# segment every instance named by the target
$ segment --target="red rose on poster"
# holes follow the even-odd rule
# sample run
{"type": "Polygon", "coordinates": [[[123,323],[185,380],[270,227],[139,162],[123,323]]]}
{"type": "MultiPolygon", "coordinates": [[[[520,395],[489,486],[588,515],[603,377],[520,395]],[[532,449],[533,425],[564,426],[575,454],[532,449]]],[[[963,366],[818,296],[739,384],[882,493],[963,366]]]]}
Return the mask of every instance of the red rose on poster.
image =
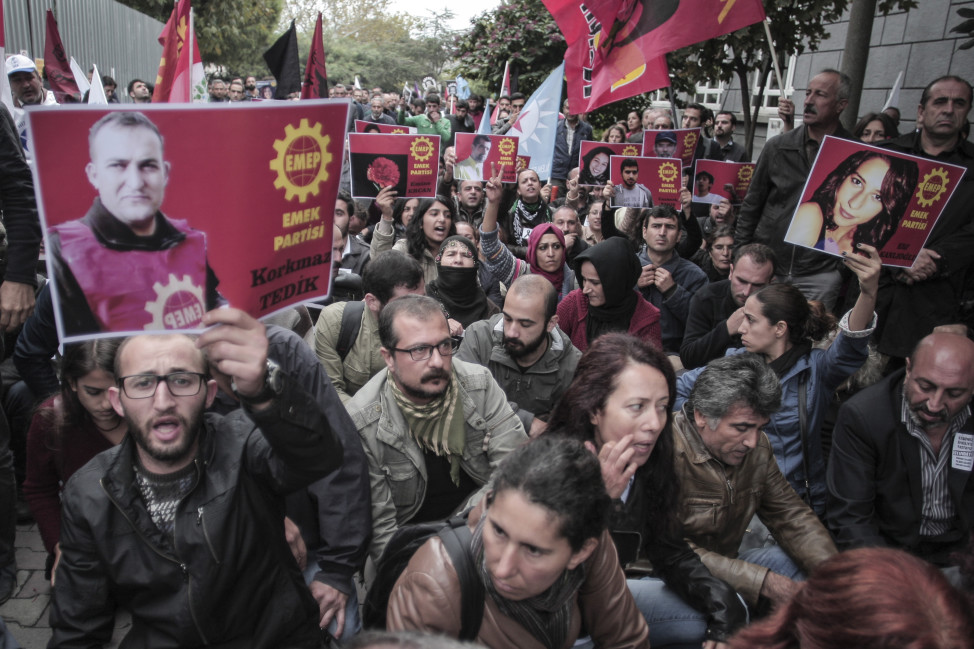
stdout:
{"type": "Polygon", "coordinates": [[[375,159],[369,167],[367,173],[367,178],[378,186],[379,190],[386,187],[393,187],[398,184],[400,176],[400,172],[397,165],[392,161],[387,158],[381,157],[375,159]]]}

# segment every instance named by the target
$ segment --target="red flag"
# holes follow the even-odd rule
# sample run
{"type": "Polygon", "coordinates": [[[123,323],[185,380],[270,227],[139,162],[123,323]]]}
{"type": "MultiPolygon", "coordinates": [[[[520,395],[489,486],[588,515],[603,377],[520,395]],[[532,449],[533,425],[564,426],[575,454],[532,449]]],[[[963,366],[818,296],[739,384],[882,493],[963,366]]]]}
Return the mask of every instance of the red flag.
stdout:
{"type": "Polygon", "coordinates": [[[311,46],[308,57],[301,92],[301,99],[328,98],[327,83],[326,60],[323,45],[322,15],[319,11],[316,23],[311,46]]]}
{"type": "Polygon", "coordinates": [[[50,86],[59,104],[68,101],[80,101],[81,94],[71,69],[52,11],[48,8],[46,19],[46,37],[44,57],[44,66],[50,86]]]}
{"type": "Polygon", "coordinates": [[[670,85],[664,54],[686,46],[731,32],[764,19],[765,14],[760,0],[620,0],[587,4],[578,0],[544,0],[545,5],[553,15],[569,46],[565,58],[572,112],[587,112],[605,104],[670,85]]]}
{"type": "Polygon", "coordinates": [[[191,32],[191,0],[180,0],[175,6],[171,15],[158,38],[159,43],[164,46],[152,100],[154,102],[189,102],[205,94],[205,84],[202,79],[202,64],[197,43],[191,32]],[[192,39],[192,58],[187,42],[192,39]],[[199,89],[193,86],[203,83],[199,89]]]}

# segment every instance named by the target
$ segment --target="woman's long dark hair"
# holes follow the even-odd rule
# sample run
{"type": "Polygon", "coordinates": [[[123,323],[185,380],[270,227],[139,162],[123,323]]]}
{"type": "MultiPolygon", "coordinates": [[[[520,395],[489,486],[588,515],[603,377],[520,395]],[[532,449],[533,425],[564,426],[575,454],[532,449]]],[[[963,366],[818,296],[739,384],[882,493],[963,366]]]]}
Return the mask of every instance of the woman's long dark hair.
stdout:
{"type": "Polygon", "coordinates": [[[892,238],[916,188],[918,177],[918,168],[915,162],[873,151],[858,151],[847,158],[829,174],[812,196],[810,200],[818,204],[822,213],[826,229],[832,231],[837,230],[834,214],[837,192],[842,183],[864,163],[873,159],[884,160],[889,166],[880,190],[881,212],[871,220],[856,227],[853,237],[853,248],[856,244],[864,243],[880,249],[892,238]]]}
{"type": "Polygon", "coordinates": [[[599,154],[604,154],[610,157],[615,154],[613,150],[606,146],[598,146],[587,153],[582,159],[579,176],[578,180],[579,184],[590,185],[604,185],[607,181],[609,177],[611,165],[607,165],[603,173],[597,177],[593,176],[589,169],[591,161],[599,154]]]}
{"type": "Polygon", "coordinates": [[[434,199],[427,198],[421,199],[414,212],[413,217],[405,231],[405,238],[407,242],[407,250],[410,255],[422,263],[423,253],[429,248],[423,228],[423,219],[426,212],[437,202],[443,204],[449,213],[450,221],[448,236],[456,235],[456,223],[457,217],[454,202],[449,198],[439,195],[434,199]]]}
{"type": "Polygon", "coordinates": [[[836,324],[837,320],[824,306],[820,301],[808,301],[800,290],[789,284],[775,283],[763,288],[752,296],[760,305],[761,315],[768,319],[770,323],[785,322],[788,327],[789,340],[794,346],[805,342],[812,343],[826,337],[836,324]]]}
{"type": "Polygon", "coordinates": [[[678,517],[679,488],[674,465],[673,420],[672,407],[676,398],[675,372],[667,356],[647,341],[622,333],[608,333],[596,339],[580,359],[573,381],[554,409],[549,422],[546,434],[562,434],[579,440],[595,442],[595,428],[591,421],[592,416],[604,409],[609,396],[618,386],[619,377],[629,364],[647,365],[661,372],[666,379],[669,396],[669,406],[665,425],[659,435],[649,459],[637,472],[640,476],[647,508],[641,515],[644,545],[665,534],[671,536],[676,533],[678,517]]]}

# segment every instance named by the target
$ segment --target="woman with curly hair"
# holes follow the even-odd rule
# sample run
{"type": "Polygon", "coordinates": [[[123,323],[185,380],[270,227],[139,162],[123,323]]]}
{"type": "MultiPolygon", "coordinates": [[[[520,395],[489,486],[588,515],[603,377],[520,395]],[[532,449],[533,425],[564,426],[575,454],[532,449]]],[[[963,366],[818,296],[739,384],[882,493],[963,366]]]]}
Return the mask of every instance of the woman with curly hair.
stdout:
{"type": "Polygon", "coordinates": [[[453,200],[443,196],[421,199],[417,205],[401,239],[395,241],[395,226],[392,207],[392,196],[384,199],[380,207],[382,211],[382,217],[376,227],[373,236],[370,256],[373,258],[391,248],[408,254],[421,263],[425,281],[427,285],[438,277],[438,267],[435,260],[443,243],[448,237],[456,234],[456,214],[453,200]]]}
{"type": "Polygon", "coordinates": [[[915,190],[918,177],[918,168],[915,162],[875,151],[858,151],[848,157],[829,174],[807,202],[800,206],[786,236],[786,241],[836,254],[853,254],[859,244],[866,244],[880,251],[893,236],[915,190]]]}
{"type": "Polygon", "coordinates": [[[609,143],[624,143],[626,140],[626,132],[624,126],[619,123],[610,126],[606,129],[603,135],[602,141],[609,143]]]}
{"type": "Polygon", "coordinates": [[[747,622],[747,610],[731,586],[712,575],[684,539],[679,511],[679,482],[675,473],[671,407],[676,395],[674,370],[666,355],[648,342],[625,334],[614,333],[599,337],[585,353],[577,366],[574,380],[553,411],[545,436],[563,434],[582,441],[599,459],[603,479],[613,504],[610,514],[610,530],[627,578],[627,584],[650,629],[651,647],[685,646],[714,647],[747,622]]]}

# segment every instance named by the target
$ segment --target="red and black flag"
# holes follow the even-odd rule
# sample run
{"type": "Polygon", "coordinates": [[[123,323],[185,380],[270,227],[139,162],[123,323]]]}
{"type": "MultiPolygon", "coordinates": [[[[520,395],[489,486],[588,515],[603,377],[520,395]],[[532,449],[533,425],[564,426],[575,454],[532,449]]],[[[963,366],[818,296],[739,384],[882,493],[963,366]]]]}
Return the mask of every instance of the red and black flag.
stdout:
{"type": "Polygon", "coordinates": [[[326,65],[326,60],[323,45],[322,15],[319,11],[307,62],[301,92],[301,99],[320,98],[328,98],[328,91],[326,65]]]}
{"type": "Polygon", "coordinates": [[[52,11],[48,8],[46,18],[46,34],[44,67],[50,87],[59,103],[80,101],[81,93],[75,79],[58,30],[57,24],[52,11]]]}

